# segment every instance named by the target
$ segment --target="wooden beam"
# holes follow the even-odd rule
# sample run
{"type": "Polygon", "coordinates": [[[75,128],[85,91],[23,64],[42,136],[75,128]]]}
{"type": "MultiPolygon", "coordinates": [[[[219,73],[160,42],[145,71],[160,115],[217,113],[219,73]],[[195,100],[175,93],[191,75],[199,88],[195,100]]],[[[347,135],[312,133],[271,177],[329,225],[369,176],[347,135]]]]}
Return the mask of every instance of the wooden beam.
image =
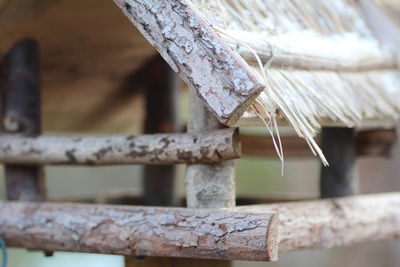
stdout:
{"type": "MultiPolygon", "coordinates": [[[[229,160],[218,163],[210,164],[198,164],[188,165],[186,169],[185,178],[187,203],[188,207],[197,208],[216,208],[231,207],[235,206],[235,169],[233,160],[229,160]]],[[[223,128],[224,126],[216,120],[206,108],[194,92],[190,92],[189,99],[189,108],[188,131],[191,132],[206,131],[223,128]]],[[[235,140],[237,146],[240,146],[238,139],[235,140]]]]}
{"type": "Polygon", "coordinates": [[[400,219],[400,193],[386,193],[382,194],[357,196],[325,200],[304,201],[266,205],[241,206],[237,209],[248,211],[256,211],[261,212],[273,210],[279,212],[279,252],[285,252],[312,249],[327,249],[335,247],[340,247],[398,238],[400,238],[400,229],[398,223],[400,219]]]}
{"type": "Polygon", "coordinates": [[[323,166],[321,163],[320,186],[320,194],[322,198],[342,197],[357,194],[359,185],[357,168],[356,163],[356,148],[355,130],[351,128],[326,127],[321,130],[321,148],[330,166],[323,166]]]}
{"type": "MultiPolygon", "coordinates": [[[[2,91],[1,108],[1,121],[2,131],[11,134],[10,138],[19,138],[14,135],[36,136],[40,134],[41,130],[41,94],[39,82],[39,52],[38,43],[34,40],[26,39],[15,44],[4,58],[1,64],[2,68],[2,72],[0,75],[0,87],[2,91]]],[[[41,166],[27,165],[19,166],[10,161],[5,167],[5,174],[7,198],[10,200],[40,201],[45,199],[46,194],[43,170],[41,166]]],[[[4,146],[8,143],[2,143],[4,146]]]]}
{"type": "Polygon", "coordinates": [[[88,252],[140,256],[160,256],[217,259],[231,259],[260,261],[277,260],[277,216],[275,212],[249,212],[226,209],[217,210],[143,207],[60,203],[45,203],[1,202],[0,207],[0,234],[9,247],[19,247],[36,250],[88,252]]]}
{"type": "Polygon", "coordinates": [[[154,164],[152,165],[205,162],[210,163],[240,157],[240,147],[234,144],[238,137],[238,129],[230,128],[214,131],[189,134],[165,134],[98,137],[66,136],[50,136],[44,135],[37,137],[27,137],[8,135],[0,135],[0,162],[18,164],[77,165],[154,164]]]}
{"type": "MultiPolygon", "coordinates": [[[[388,130],[376,130],[362,131],[357,133],[356,142],[357,140],[357,156],[364,157],[390,157],[393,146],[396,141],[396,131],[392,129],[388,130]]],[[[242,146],[242,153],[244,156],[267,157],[276,158],[277,155],[270,136],[253,135],[245,134],[241,134],[240,138],[242,146]]],[[[284,150],[284,156],[288,158],[294,158],[313,157],[312,152],[304,139],[296,136],[281,136],[282,143],[284,150]]]]}
{"type": "Polygon", "coordinates": [[[400,193],[383,193],[385,194],[365,195],[332,199],[245,206],[219,210],[140,207],[59,203],[61,204],[42,203],[44,204],[6,202],[0,203],[0,234],[11,247],[21,247],[29,249],[73,251],[145,256],[151,255],[204,258],[212,257],[217,258],[251,260],[259,260],[266,257],[270,248],[273,256],[273,244],[266,242],[274,240],[275,227],[279,228],[279,252],[286,252],[310,249],[326,249],[378,241],[400,238],[400,229],[397,223],[400,219],[400,193]],[[273,221],[278,218],[272,211],[279,212],[279,223],[273,221]],[[179,231],[182,235],[170,234],[179,231]],[[197,249],[191,242],[197,243],[197,249]],[[218,236],[225,231],[226,235],[218,236]],[[251,225],[250,229],[245,228],[251,225]]]}
{"type": "Polygon", "coordinates": [[[172,68],[196,93],[219,120],[221,122],[228,125],[233,125],[257,96],[261,93],[264,88],[260,78],[252,71],[244,60],[225,43],[212,27],[199,13],[191,1],[185,0],[174,1],[170,0],[145,1],[133,0],[114,0],[124,13],[146,38],[159,52],[172,68]]]}
{"type": "MultiPolygon", "coordinates": [[[[146,83],[144,92],[146,97],[146,115],[144,125],[144,130],[146,134],[161,133],[166,133],[179,132],[178,109],[179,109],[178,100],[178,92],[179,88],[177,80],[174,73],[161,56],[157,55],[142,68],[145,72],[144,78],[146,83]]],[[[153,206],[176,206],[179,200],[175,192],[176,186],[175,182],[176,174],[176,166],[172,165],[157,166],[151,165],[145,165],[143,175],[143,204],[153,206]]]]}

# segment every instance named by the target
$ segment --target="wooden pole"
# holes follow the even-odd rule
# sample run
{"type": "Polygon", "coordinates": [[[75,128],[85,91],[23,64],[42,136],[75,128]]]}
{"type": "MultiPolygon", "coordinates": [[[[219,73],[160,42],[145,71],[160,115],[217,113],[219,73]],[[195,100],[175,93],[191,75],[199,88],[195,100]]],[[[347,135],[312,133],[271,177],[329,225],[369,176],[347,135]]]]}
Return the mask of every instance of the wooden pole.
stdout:
{"type": "MultiPolygon", "coordinates": [[[[27,39],[19,42],[13,46],[9,53],[4,58],[2,64],[2,71],[0,81],[0,87],[2,91],[2,118],[1,123],[3,132],[22,135],[33,136],[39,135],[41,131],[41,110],[40,106],[41,102],[39,82],[39,56],[38,45],[36,41],[27,39]]],[[[7,198],[11,200],[40,201],[45,199],[45,189],[43,167],[35,165],[23,165],[5,164],[5,171],[7,198]]]]}
{"type": "Polygon", "coordinates": [[[115,136],[96,137],[82,136],[53,136],[43,135],[36,137],[29,137],[10,135],[0,135],[0,162],[11,163],[22,165],[44,164],[49,165],[111,165],[134,164],[148,164],[155,165],[187,163],[206,163],[219,162],[225,159],[236,158],[240,156],[240,148],[233,145],[238,138],[238,132],[234,129],[224,129],[215,131],[189,134],[166,134],[115,136]]]}
{"type": "Polygon", "coordinates": [[[356,167],[356,156],[357,148],[355,136],[355,130],[352,128],[341,128],[327,127],[322,129],[321,140],[322,149],[325,156],[329,163],[327,167],[321,166],[320,190],[321,198],[329,198],[347,196],[352,195],[358,192],[358,180],[356,167]]]}
{"type": "MultiPolygon", "coordinates": [[[[171,69],[161,56],[157,55],[150,63],[147,68],[145,89],[146,101],[146,116],[144,129],[145,133],[170,133],[179,131],[179,124],[177,112],[178,108],[178,83],[176,80],[175,75],[171,69]]],[[[175,191],[176,166],[172,165],[158,166],[152,166],[146,165],[144,169],[144,178],[143,182],[144,186],[143,204],[153,206],[175,206],[179,204],[179,199],[175,191]]]]}
{"type": "Polygon", "coordinates": [[[239,119],[253,101],[264,89],[263,83],[260,76],[256,75],[242,58],[224,42],[220,36],[198,11],[191,1],[185,0],[146,1],[130,0],[113,0],[143,35],[157,50],[174,71],[182,78],[191,89],[197,93],[212,112],[221,122],[227,125],[232,125],[239,119]]]}
{"type": "Polygon", "coordinates": [[[276,212],[250,212],[227,209],[212,210],[204,209],[168,208],[87,204],[55,203],[0,202],[0,233],[9,247],[20,247],[36,250],[86,252],[125,255],[143,257],[148,256],[216,259],[231,259],[261,261],[276,260],[277,252],[277,227],[278,221],[276,212]]]}
{"type": "Polygon", "coordinates": [[[301,201],[262,205],[243,206],[236,208],[245,211],[253,211],[264,212],[273,210],[279,212],[279,252],[284,252],[315,249],[326,249],[353,245],[400,238],[400,229],[399,225],[400,215],[400,193],[382,193],[384,194],[362,195],[340,198],[321,200],[301,201]]]}
{"type": "MultiPolygon", "coordinates": [[[[187,166],[186,175],[186,189],[187,203],[188,207],[197,208],[216,208],[231,207],[235,206],[235,182],[234,177],[235,175],[234,160],[228,160],[220,163],[210,164],[196,164],[187,166]]],[[[212,130],[225,128],[220,124],[202,103],[194,92],[190,90],[189,99],[189,110],[188,131],[192,133],[195,132],[212,130]]]]}
{"type": "MultiPolygon", "coordinates": [[[[233,159],[219,163],[213,164],[204,164],[188,165],[186,171],[185,180],[186,178],[186,194],[187,206],[193,208],[222,208],[235,206],[235,171],[233,159]]],[[[189,107],[188,132],[197,132],[224,128],[212,114],[203,104],[195,92],[190,90],[189,93],[189,107]]],[[[191,262],[191,266],[195,266],[216,265],[226,267],[231,266],[231,262],[211,261],[198,260],[191,262]]]]}

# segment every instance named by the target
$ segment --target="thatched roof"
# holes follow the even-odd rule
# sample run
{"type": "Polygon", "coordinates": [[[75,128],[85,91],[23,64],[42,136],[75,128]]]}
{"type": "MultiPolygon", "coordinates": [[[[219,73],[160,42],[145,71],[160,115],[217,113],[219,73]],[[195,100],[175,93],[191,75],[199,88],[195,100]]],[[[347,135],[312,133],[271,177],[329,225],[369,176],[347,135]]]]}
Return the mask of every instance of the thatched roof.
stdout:
{"type": "MultiPolygon", "coordinates": [[[[286,0],[279,1],[267,0],[221,0],[215,1],[193,0],[195,7],[211,26],[213,31],[217,33],[227,44],[246,61],[257,78],[265,87],[264,91],[253,101],[239,121],[239,125],[253,125],[260,121],[271,129],[277,126],[277,121],[287,120],[301,136],[307,140],[312,148],[324,159],[313,138],[324,123],[335,123],[350,127],[359,126],[365,121],[388,120],[397,119],[400,112],[400,76],[398,70],[398,54],[389,46],[378,39],[367,23],[360,2],[367,5],[367,12],[371,4],[369,0],[306,0],[302,1],[286,0]]],[[[172,10],[181,5],[192,6],[191,1],[175,1],[171,8],[172,10]]],[[[127,14],[135,22],[141,14],[134,11],[127,14]]],[[[135,5],[137,1],[127,0],[117,0],[121,4],[135,5]]],[[[208,95],[200,94],[212,110],[208,95]]],[[[213,87],[210,77],[203,77],[213,87]]],[[[155,14],[156,20],[163,15],[155,14]]],[[[218,58],[218,54],[208,56],[218,58]]],[[[155,3],[151,8],[160,5],[155,3]]],[[[194,67],[191,71],[198,71],[194,67]]],[[[170,49],[168,45],[163,48],[170,49]]]]}

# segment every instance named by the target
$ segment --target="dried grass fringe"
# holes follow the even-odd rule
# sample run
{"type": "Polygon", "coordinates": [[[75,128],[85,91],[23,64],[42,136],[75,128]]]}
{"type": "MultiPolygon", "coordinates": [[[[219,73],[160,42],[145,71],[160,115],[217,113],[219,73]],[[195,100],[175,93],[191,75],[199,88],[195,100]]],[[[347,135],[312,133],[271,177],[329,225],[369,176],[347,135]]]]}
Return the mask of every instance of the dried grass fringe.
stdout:
{"type": "MultiPolygon", "coordinates": [[[[258,65],[253,67],[265,80],[266,89],[257,99],[249,111],[263,121],[273,138],[273,142],[279,157],[283,163],[283,147],[280,140],[277,122],[277,117],[280,113],[289,121],[299,136],[305,139],[313,152],[321,158],[323,164],[329,165],[318,145],[314,139],[321,127],[318,121],[322,118],[328,118],[333,121],[339,121],[350,127],[359,126],[363,120],[371,118],[389,118],[397,119],[400,112],[400,76],[397,70],[382,70],[363,72],[310,71],[275,68],[269,67],[274,60],[273,55],[267,63],[263,65],[255,52],[254,53],[258,65]]],[[[258,32],[271,36],[302,32],[320,37],[347,35],[352,34],[362,39],[377,42],[362,18],[355,0],[306,0],[302,1],[292,0],[193,0],[194,3],[215,28],[220,33],[234,39],[242,45],[252,47],[241,41],[241,36],[232,36],[231,32],[238,31],[258,32]]]]}

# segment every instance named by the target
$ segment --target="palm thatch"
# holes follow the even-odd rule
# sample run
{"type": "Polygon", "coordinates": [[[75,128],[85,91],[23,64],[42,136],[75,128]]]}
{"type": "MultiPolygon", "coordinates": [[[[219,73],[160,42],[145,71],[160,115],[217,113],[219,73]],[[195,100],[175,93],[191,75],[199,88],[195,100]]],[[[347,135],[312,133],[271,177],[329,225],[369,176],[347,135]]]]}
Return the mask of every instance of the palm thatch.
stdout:
{"type": "Polygon", "coordinates": [[[302,1],[288,0],[277,1],[269,0],[194,0],[196,6],[232,48],[242,56],[265,81],[265,89],[244,115],[239,123],[252,125],[255,119],[263,121],[269,127],[274,127],[274,122],[285,119],[292,125],[299,135],[307,140],[314,151],[325,161],[322,153],[313,139],[323,124],[328,121],[338,123],[348,127],[358,127],[365,121],[386,119],[393,120],[398,118],[400,111],[400,75],[398,71],[398,55],[388,47],[377,40],[365,21],[357,1],[353,0],[306,0],[302,1]]]}

